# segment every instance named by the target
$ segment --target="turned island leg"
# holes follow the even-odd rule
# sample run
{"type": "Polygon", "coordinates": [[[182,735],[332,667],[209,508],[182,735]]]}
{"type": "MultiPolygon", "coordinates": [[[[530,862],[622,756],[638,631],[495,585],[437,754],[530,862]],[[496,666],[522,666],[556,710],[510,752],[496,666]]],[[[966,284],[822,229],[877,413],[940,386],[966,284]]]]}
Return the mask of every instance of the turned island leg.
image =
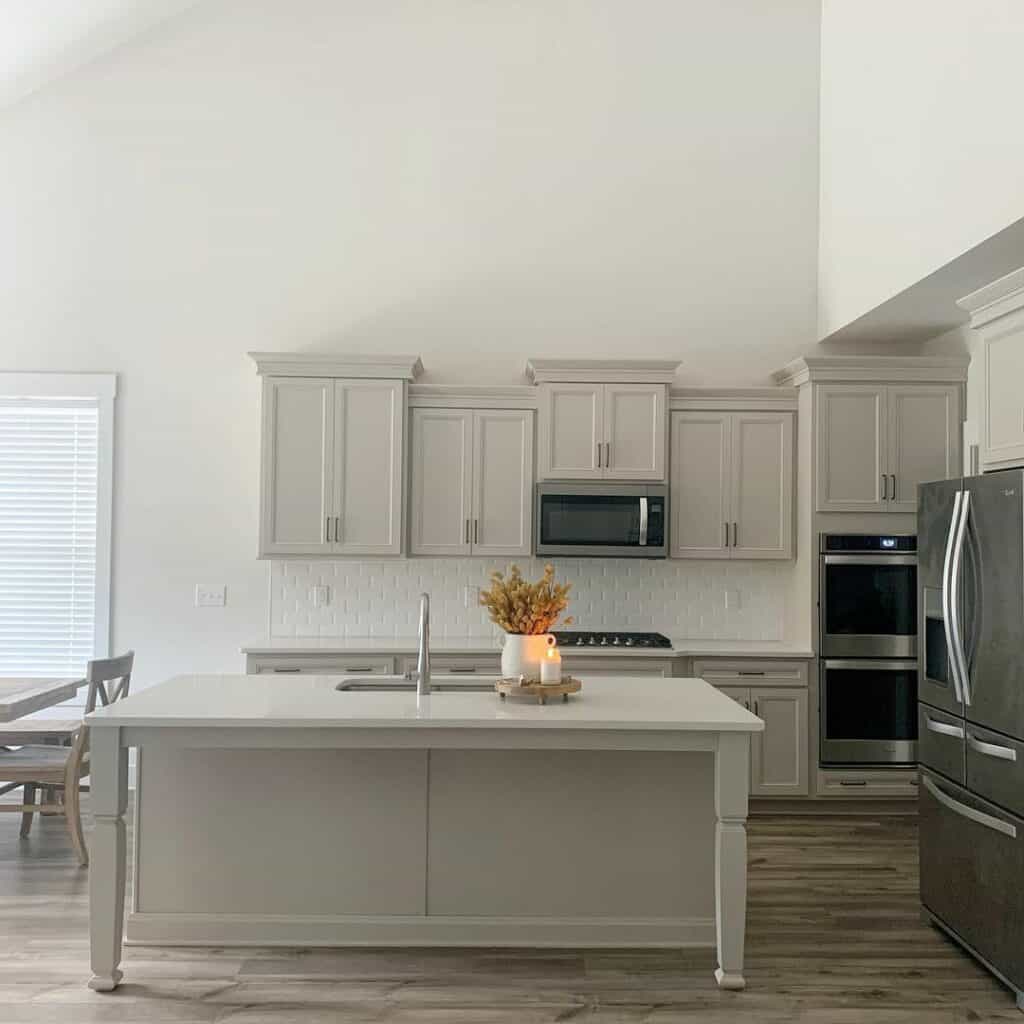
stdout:
{"type": "Polygon", "coordinates": [[[124,817],[127,807],[128,750],[121,746],[120,728],[115,727],[91,727],[90,732],[90,787],[95,823],[91,846],[89,886],[90,904],[90,941],[92,976],[88,986],[98,991],[113,991],[123,977],[118,965],[121,959],[125,902],[126,868],[126,828],[124,817]]]}
{"type": "Polygon", "coordinates": [[[715,857],[716,913],[718,967],[715,973],[717,983],[722,989],[741,990],[746,986],[743,974],[747,885],[746,819],[748,810],[750,737],[745,733],[721,733],[716,753],[716,834],[715,857]]]}

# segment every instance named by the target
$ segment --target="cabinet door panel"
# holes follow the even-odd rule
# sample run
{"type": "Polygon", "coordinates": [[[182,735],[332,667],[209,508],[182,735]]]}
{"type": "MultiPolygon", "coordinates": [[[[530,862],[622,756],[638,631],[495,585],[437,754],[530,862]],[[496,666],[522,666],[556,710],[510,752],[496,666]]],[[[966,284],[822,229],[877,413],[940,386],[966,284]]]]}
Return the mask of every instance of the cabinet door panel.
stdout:
{"type": "Polygon", "coordinates": [[[732,417],[727,413],[676,412],[672,414],[672,447],[670,550],[671,558],[728,558],[730,554],[726,530],[730,509],[730,484],[728,467],[731,448],[732,417]]]}
{"type": "Polygon", "coordinates": [[[751,750],[752,777],[751,794],[758,795],[800,796],[808,793],[807,756],[807,690],[794,688],[762,688],[752,692],[753,712],[765,721],[764,732],[753,734],[751,750]]]}
{"type": "Polygon", "coordinates": [[[606,443],[603,474],[606,479],[664,480],[666,473],[666,423],[665,412],[666,388],[662,385],[630,384],[607,384],[604,388],[604,439],[606,443]]]}
{"type": "Polygon", "coordinates": [[[985,405],[983,435],[983,456],[987,467],[998,468],[1024,465],[1024,390],[1021,385],[1024,375],[1024,311],[1018,311],[983,327],[984,377],[985,405]]]}
{"type": "Polygon", "coordinates": [[[260,555],[328,554],[333,547],[327,540],[327,519],[332,513],[333,415],[333,381],[301,378],[265,378],[263,388],[260,555]]]}
{"type": "Polygon", "coordinates": [[[506,410],[481,410],[473,413],[473,471],[472,546],[474,554],[493,556],[530,555],[532,549],[533,467],[533,415],[528,411],[506,410]]]}
{"type": "Polygon", "coordinates": [[[539,433],[541,450],[539,473],[540,479],[600,479],[604,473],[599,464],[604,457],[598,446],[603,440],[603,386],[598,384],[571,384],[544,384],[539,387],[541,403],[539,433]]]}
{"type": "Polygon", "coordinates": [[[917,486],[921,483],[949,478],[960,471],[960,435],[959,388],[955,386],[908,385],[888,387],[888,423],[890,484],[888,505],[891,511],[917,513],[917,486]]]}
{"type": "Polygon", "coordinates": [[[886,457],[886,389],[882,386],[852,384],[848,385],[818,385],[816,389],[817,511],[889,511],[888,503],[883,497],[883,474],[887,472],[886,457]]]}
{"type": "Polygon", "coordinates": [[[340,554],[399,554],[401,550],[402,516],[402,446],[404,431],[404,385],[401,381],[369,380],[335,382],[334,513],[337,519],[333,552],[340,554]]]}
{"type": "Polygon", "coordinates": [[[751,413],[734,413],[732,429],[731,519],[733,527],[731,558],[786,559],[793,557],[793,419],[790,413],[751,413]]]}
{"type": "Polygon", "coordinates": [[[414,409],[413,413],[411,467],[412,488],[411,503],[411,553],[421,555],[469,555],[471,548],[470,536],[472,457],[472,411],[457,409],[414,409]]]}

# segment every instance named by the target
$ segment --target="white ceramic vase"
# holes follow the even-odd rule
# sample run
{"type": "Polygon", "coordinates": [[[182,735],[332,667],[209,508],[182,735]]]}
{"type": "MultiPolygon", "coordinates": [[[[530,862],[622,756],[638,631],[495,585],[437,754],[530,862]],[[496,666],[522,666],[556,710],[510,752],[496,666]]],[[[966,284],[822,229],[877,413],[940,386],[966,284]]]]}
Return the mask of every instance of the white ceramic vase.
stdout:
{"type": "Polygon", "coordinates": [[[505,633],[501,657],[501,669],[503,678],[514,679],[521,677],[528,682],[540,682],[541,664],[547,648],[555,639],[549,634],[525,635],[505,633]]]}

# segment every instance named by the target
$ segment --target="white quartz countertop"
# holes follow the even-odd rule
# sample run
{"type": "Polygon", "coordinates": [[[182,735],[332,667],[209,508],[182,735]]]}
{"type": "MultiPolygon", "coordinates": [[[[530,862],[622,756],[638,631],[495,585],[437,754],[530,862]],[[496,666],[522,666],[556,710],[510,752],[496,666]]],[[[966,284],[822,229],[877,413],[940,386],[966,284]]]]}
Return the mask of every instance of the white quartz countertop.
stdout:
{"type": "MultiPolygon", "coordinates": [[[[406,728],[640,730],[722,732],[760,732],[764,727],[763,721],[701,679],[615,676],[591,680],[565,703],[556,701],[543,705],[518,699],[501,700],[496,693],[471,690],[480,680],[467,681],[464,676],[434,676],[434,682],[454,689],[418,699],[414,691],[340,692],[335,688],[345,677],[312,675],[298,676],[197,674],[177,676],[88,715],[89,726],[276,728],[406,728]]],[[[400,677],[380,677],[375,682],[401,682],[400,677]]]]}
{"type": "MultiPolygon", "coordinates": [[[[659,658],[687,656],[692,657],[745,657],[795,659],[810,659],[815,656],[809,647],[784,642],[671,638],[672,648],[573,647],[567,646],[561,648],[563,655],[616,656],[659,658]]],[[[396,637],[296,638],[273,638],[245,645],[241,649],[243,654],[262,656],[297,655],[416,654],[418,644],[416,636],[396,637]]],[[[450,637],[436,636],[431,638],[431,655],[496,655],[500,650],[498,638],[482,637],[450,637]]]]}

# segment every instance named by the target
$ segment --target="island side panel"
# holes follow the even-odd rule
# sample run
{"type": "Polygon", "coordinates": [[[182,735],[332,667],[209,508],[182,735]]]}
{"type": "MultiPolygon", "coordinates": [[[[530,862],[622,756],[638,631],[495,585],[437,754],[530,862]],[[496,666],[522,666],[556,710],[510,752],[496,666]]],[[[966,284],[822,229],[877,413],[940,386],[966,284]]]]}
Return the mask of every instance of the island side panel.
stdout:
{"type": "Polygon", "coordinates": [[[546,750],[435,750],[431,752],[430,783],[428,915],[450,917],[512,918],[650,920],[675,925],[658,930],[659,937],[672,936],[681,943],[713,943],[714,889],[714,754],[699,752],[546,750]]]}
{"type": "Polygon", "coordinates": [[[750,736],[744,733],[723,733],[719,737],[715,763],[716,848],[715,879],[718,968],[714,975],[722,989],[737,990],[745,989],[744,956],[747,891],[747,859],[746,820],[748,816],[750,736]]]}
{"type": "MultiPolygon", "coordinates": [[[[132,920],[151,918],[145,938],[159,937],[162,915],[202,916],[198,929],[226,915],[309,917],[374,914],[421,915],[425,909],[427,754],[421,750],[215,750],[172,750],[151,743],[144,751],[138,781],[139,827],[136,842],[137,897],[128,928],[128,939],[134,938],[132,920]]],[[[168,935],[185,935],[190,925],[168,928],[168,935]]]]}

